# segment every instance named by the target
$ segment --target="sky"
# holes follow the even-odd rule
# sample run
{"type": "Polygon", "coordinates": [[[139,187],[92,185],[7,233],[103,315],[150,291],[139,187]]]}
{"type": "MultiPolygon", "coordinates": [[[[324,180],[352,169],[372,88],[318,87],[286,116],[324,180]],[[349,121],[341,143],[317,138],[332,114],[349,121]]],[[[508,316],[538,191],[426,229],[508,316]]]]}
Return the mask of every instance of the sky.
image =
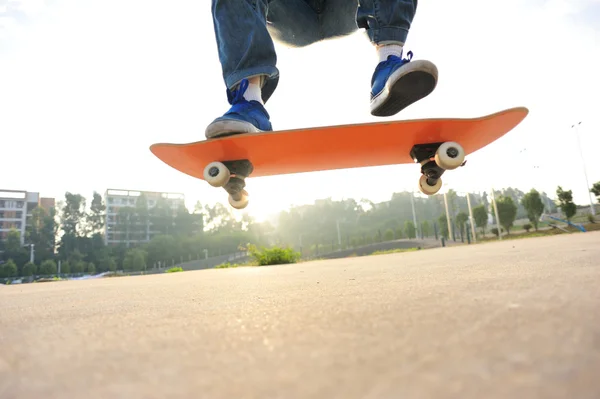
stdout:
{"type": "MultiPolygon", "coordinates": [[[[103,193],[107,188],[179,192],[184,193],[190,207],[198,200],[205,204],[227,203],[227,193],[170,168],[152,155],[148,147],[155,142],[190,142],[204,139],[205,127],[229,108],[217,53],[209,1],[103,0],[0,0],[0,145],[1,150],[0,189],[22,189],[61,199],[67,190],[91,198],[93,191],[103,193]]],[[[600,86],[600,0],[466,0],[458,2],[431,0],[420,2],[405,48],[414,52],[414,59],[428,59],[437,65],[440,75],[435,93],[390,118],[376,118],[369,114],[370,79],[378,60],[363,32],[297,49],[276,44],[281,77],[278,89],[267,104],[274,130],[419,118],[476,117],[521,105],[531,110],[524,122],[498,141],[467,157],[467,166],[444,174],[442,192],[451,188],[460,193],[485,191],[511,186],[527,191],[533,187],[555,195],[557,185],[573,190],[575,203],[590,204],[583,172],[586,167],[589,185],[600,180],[597,152],[600,148],[600,117],[598,113],[600,86]],[[577,133],[581,142],[584,164],[577,145],[577,133]],[[570,126],[582,121],[577,132],[570,126]]],[[[311,203],[320,198],[367,198],[376,202],[389,200],[393,192],[418,189],[419,165],[398,165],[247,179],[250,202],[246,211],[260,220],[292,205],[311,203]]]]}

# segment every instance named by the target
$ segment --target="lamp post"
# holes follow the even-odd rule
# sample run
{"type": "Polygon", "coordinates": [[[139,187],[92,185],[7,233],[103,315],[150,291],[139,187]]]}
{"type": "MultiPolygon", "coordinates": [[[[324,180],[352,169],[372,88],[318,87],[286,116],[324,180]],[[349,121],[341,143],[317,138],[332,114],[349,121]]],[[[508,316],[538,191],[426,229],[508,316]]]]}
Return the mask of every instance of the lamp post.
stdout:
{"type": "Polygon", "coordinates": [[[596,216],[595,215],[595,209],[590,189],[588,181],[587,173],[585,163],[579,137],[579,126],[580,126],[582,122],[581,121],[571,126],[572,130],[574,127],[575,131],[575,134],[577,139],[578,147],[580,154],[581,157],[584,174],[585,181],[586,185],[586,190],[588,193],[590,204],[592,215],[596,216]]]}

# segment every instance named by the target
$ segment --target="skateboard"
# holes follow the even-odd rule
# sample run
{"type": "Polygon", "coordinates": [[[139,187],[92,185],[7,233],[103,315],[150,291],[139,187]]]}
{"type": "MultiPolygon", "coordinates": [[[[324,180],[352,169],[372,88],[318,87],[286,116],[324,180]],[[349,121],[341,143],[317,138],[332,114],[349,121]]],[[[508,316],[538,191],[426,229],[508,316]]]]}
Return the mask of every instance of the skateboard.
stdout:
{"type": "Polygon", "coordinates": [[[233,208],[242,209],[248,205],[248,193],[245,189],[246,178],[340,169],[414,163],[420,164],[421,175],[418,182],[419,191],[427,195],[434,195],[440,190],[442,183],[441,177],[445,171],[453,170],[464,165],[466,156],[490,144],[516,127],[530,112],[524,107],[517,107],[476,118],[446,118],[393,121],[307,128],[257,133],[246,133],[183,144],[169,143],[157,143],[150,146],[151,152],[166,164],[183,173],[208,182],[211,186],[224,188],[229,195],[229,203],[233,208]]]}

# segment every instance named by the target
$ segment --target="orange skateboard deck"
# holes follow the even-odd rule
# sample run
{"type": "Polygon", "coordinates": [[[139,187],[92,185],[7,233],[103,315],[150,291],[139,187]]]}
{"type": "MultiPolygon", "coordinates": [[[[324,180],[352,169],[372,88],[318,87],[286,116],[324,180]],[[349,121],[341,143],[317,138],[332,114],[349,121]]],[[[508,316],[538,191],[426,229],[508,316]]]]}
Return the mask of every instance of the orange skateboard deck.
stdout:
{"type": "Polygon", "coordinates": [[[308,128],[236,135],[184,144],[166,143],[153,144],[150,148],[151,152],[166,164],[185,174],[205,180],[215,187],[223,187],[230,195],[229,201],[232,206],[239,209],[247,206],[247,193],[244,189],[245,178],[351,168],[414,163],[421,163],[421,178],[418,183],[421,191],[429,195],[435,194],[441,187],[441,175],[447,170],[451,170],[464,164],[464,157],[495,141],[516,127],[529,114],[526,107],[516,107],[478,118],[444,118],[381,122],[308,128]]]}

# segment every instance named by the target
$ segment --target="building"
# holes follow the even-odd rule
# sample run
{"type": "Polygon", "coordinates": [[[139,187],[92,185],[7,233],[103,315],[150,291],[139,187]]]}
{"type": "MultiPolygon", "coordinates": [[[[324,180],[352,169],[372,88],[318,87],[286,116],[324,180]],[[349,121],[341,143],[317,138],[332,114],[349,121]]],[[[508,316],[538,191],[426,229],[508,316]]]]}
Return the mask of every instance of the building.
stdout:
{"type": "Polygon", "coordinates": [[[131,208],[136,209],[138,198],[143,195],[146,199],[148,209],[153,208],[161,198],[165,200],[171,209],[174,211],[182,205],[185,205],[185,195],[180,193],[156,192],[115,189],[107,189],[104,196],[106,208],[106,213],[104,227],[104,237],[106,245],[126,244],[128,246],[150,241],[156,233],[152,228],[152,222],[148,219],[140,221],[139,218],[134,217],[134,213],[121,213],[123,208],[131,208]],[[125,223],[121,218],[129,218],[125,223]]]}
{"type": "Polygon", "coordinates": [[[25,243],[25,235],[27,227],[30,223],[32,215],[32,211],[39,206],[48,211],[55,206],[55,198],[43,198],[36,192],[30,192],[19,190],[6,190],[0,189],[0,240],[5,240],[9,232],[13,229],[19,231],[22,245],[25,243]]]}

